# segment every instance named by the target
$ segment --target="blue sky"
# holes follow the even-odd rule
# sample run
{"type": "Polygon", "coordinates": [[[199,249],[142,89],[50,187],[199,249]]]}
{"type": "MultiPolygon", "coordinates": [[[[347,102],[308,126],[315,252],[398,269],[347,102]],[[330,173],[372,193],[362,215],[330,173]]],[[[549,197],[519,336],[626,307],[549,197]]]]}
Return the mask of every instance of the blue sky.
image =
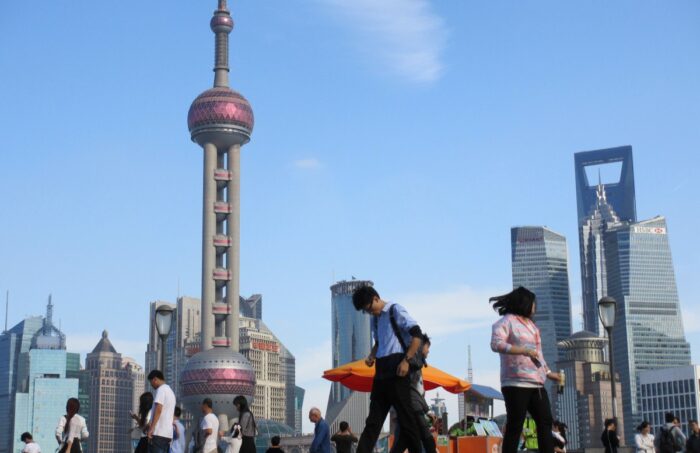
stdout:
{"type": "MultiPolygon", "coordinates": [[[[265,320],[298,357],[300,383],[309,389],[307,403],[325,407],[328,385],[317,377],[330,363],[330,283],[340,278],[371,278],[385,298],[406,304],[436,340],[433,363],[457,375],[466,373],[466,344],[472,343],[476,380],[498,387],[497,356],[488,349],[489,325],[494,319],[485,298],[511,287],[509,227],[528,224],[546,225],[568,237],[574,325],[579,328],[580,289],[573,163],[573,152],[628,144],[633,145],[638,217],[666,215],[687,333],[697,364],[699,353],[697,205],[700,189],[693,182],[698,165],[700,102],[700,5],[696,2],[589,2],[300,0],[296,1],[230,1],[236,27],[231,36],[231,84],[250,100],[257,118],[252,140],[242,151],[242,294],[263,293],[265,320]]],[[[86,352],[98,341],[101,329],[108,329],[118,349],[142,361],[147,339],[147,303],[152,300],[200,294],[201,150],[189,140],[185,116],[193,98],[212,84],[213,36],[208,27],[215,1],[27,2],[12,0],[0,4],[0,121],[4,133],[0,146],[0,289],[10,291],[10,324],[42,311],[50,291],[70,347],[86,352]]]]}

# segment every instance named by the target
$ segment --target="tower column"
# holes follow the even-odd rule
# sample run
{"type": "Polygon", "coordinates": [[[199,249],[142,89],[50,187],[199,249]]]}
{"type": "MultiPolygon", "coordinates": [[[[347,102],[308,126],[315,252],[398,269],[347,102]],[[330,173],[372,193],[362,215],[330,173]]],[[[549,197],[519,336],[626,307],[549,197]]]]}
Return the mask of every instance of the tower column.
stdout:
{"type": "Polygon", "coordinates": [[[213,275],[215,264],[215,250],[213,239],[216,233],[216,221],[214,207],[216,199],[216,182],[213,177],[217,162],[217,147],[211,143],[203,144],[204,154],[203,177],[203,208],[202,253],[202,299],[201,328],[201,350],[205,351],[212,348],[212,339],[214,335],[214,318],[212,310],[214,301],[215,292],[213,275]]]}
{"type": "Polygon", "coordinates": [[[230,276],[229,285],[227,289],[227,303],[230,311],[226,323],[226,335],[230,341],[230,348],[237,352],[239,348],[239,298],[240,290],[239,286],[240,254],[240,144],[234,144],[229,148],[227,163],[231,177],[227,186],[228,198],[231,208],[227,221],[228,229],[228,234],[231,239],[231,245],[228,250],[227,261],[227,266],[230,276]]]}

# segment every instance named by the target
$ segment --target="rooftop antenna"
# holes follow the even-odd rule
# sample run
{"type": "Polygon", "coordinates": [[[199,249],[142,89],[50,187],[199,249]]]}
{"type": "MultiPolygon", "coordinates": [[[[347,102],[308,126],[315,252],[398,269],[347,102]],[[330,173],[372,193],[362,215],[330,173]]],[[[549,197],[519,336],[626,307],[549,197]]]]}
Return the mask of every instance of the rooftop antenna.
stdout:
{"type": "Polygon", "coordinates": [[[468,374],[467,378],[468,382],[472,383],[473,381],[473,373],[472,362],[471,349],[471,345],[468,345],[468,374]]]}
{"type": "Polygon", "coordinates": [[[9,290],[6,290],[6,302],[5,319],[5,323],[4,332],[7,332],[8,330],[8,321],[9,301],[9,290]]]}

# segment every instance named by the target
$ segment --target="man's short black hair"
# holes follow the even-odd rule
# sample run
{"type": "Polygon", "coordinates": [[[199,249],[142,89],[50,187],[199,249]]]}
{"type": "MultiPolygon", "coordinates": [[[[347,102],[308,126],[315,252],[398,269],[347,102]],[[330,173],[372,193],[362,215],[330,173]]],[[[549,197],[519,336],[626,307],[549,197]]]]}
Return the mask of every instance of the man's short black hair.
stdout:
{"type": "Polygon", "coordinates": [[[32,435],[28,432],[24,432],[21,436],[21,440],[22,442],[26,442],[28,440],[33,440],[33,439],[32,435]]]}
{"type": "Polygon", "coordinates": [[[607,428],[612,425],[616,425],[616,419],[614,418],[609,418],[605,420],[604,423],[605,428],[607,428]]]}
{"type": "Polygon", "coordinates": [[[182,412],[180,407],[178,406],[176,406],[174,410],[174,416],[176,417],[180,417],[182,412]]]}
{"type": "Polygon", "coordinates": [[[202,405],[204,405],[210,408],[213,408],[213,403],[211,399],[210,398],[206,398],[202,401],[202,405]]]}
{"type": "Polygon", "coordinates": [[[676,418],[676,416],[671,412],[666,412],[665,415],[665,422],[668,423],[673,423],[676,418]]]}
{"type": "Polygon", "coordinates": [[[276,447],[280,445],[280,436],[276,435],[272,437],[270,441],[271,441],[271,445],[276,447]]]}
{"type": "Polygon", "coordinates": [[[426,344],[431,345],[431,341],[430,338],[427,334],[423,333],[422,334],[422,340],[424,344],[426,344]]]}
{"type": "Polygon", "coordinates": [[[364,309],[371,304],[375,297],[379,298],[380,297],[377,291],[371,286],[363,286],[356,289],[353,293],[353,304],[356,310],[360,311],[364,309]]]}
{"type": "Polygon", "coordinates": [[[148,376],[148,380],[150,381],[155,378],[157,378],[164,381],[164,375],[161,370],[155,369],[151,371],[148,376]]]}
{"type": "Polygon", "coordinates": [[[339,425],[340,430],[343,431],[347,430],[349,426],[348,422],[344,421],[341,421],[339,425]]]}

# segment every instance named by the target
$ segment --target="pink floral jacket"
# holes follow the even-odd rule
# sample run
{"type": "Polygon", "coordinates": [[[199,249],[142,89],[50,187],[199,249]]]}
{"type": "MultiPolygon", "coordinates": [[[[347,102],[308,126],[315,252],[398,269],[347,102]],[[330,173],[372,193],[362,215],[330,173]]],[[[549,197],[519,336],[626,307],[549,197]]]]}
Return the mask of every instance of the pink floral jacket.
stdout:
{"type": "Polygon", "coordinates": [[[500,353],[501,367],[501,386],[535,385],[539,386],[544,385],[549,370],[542,354],[540,331],[531,319],[511,314],[506,314],[492,326],[491,350],[500,353]],[[534,349],[538,352],[539,360],[541,367],[537,367],[533,360],[529,356],[508,354],[513,345],[534,349]]]}

